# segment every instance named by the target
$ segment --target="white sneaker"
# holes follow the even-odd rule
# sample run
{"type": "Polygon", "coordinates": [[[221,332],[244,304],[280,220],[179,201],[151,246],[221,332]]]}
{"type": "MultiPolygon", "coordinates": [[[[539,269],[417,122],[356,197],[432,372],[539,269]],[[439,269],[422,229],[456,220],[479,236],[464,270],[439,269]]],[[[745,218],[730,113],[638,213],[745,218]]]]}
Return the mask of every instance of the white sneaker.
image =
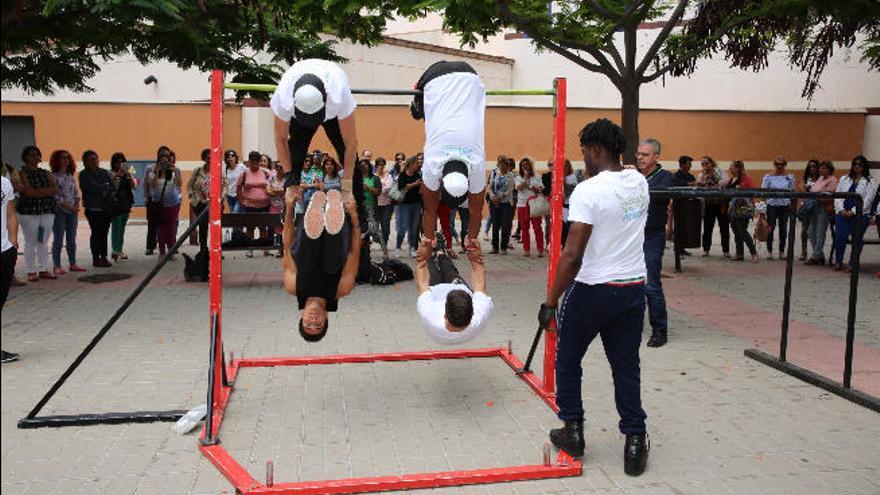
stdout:
{"type": "Polygon", "coordinates": [[[410,257],[412,258],[416,258],[416,249],[410,248],[409,253],[410,257]]]}

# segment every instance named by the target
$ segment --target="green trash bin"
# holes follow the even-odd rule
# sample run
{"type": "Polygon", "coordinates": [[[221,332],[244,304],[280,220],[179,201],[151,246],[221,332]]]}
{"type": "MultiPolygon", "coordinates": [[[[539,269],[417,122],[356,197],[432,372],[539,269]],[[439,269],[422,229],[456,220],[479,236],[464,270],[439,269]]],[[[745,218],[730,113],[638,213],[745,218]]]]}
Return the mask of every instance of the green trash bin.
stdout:
{"type": "Polygon", "coordinates": [[[702,201],[698,198],[677,198],[673,200],[674,216],[674,240],[677,247],[681,249],[701,247],[702,210],[702,201]]]}

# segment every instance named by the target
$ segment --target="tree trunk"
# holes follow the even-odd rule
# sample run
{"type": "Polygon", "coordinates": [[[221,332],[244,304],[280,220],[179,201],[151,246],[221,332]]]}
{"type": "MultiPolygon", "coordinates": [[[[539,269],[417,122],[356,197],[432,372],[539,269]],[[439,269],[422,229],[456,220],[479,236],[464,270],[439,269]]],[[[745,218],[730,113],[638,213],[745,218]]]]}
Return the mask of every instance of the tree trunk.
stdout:
{"type": "Polygon", "coordinates": [[[634,81],[625,81],[626,86],[621,91],[622,104],[621,109],[621,120],[622,126],[627,142],[623,157],[623,164],[636,164],[636,152],[639,142],[639,128],[638,124],[639,110],[639,84],[634,81]]]}

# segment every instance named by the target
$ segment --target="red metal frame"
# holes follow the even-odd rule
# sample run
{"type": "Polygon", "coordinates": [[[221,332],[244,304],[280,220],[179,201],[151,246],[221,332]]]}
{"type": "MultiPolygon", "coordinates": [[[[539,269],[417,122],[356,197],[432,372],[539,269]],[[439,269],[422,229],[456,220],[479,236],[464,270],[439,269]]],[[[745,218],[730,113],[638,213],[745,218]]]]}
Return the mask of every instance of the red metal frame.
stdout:
{"type": "MultiPolygon", "coordinates": [[[[524,364],[507,348],[493,348],[344,355],[282,357],[237,359],[227,364],[228,385],[224,387],[222,379],[222,337],[220,316],[222,312],[221,216],[222,212],[222,149],[223,72],[214,70],[212,74],[211,95],[211,131],[210,314],[218,317],[215,360],[213,398],[212,433],[218,440],[223,417],[232,394],[235,377],[242,368],[285,366],[310,366],[328,364],[390,362],[479,358],[499,358],[514,370],[520,370],[524,364]]],[[[316,495],[361,493],[494,483],[524,480],[579,476],[583,470],[581,462],[560,451],[555,462],[527,465],[458,471],[447,471],[348,479],[265,484],[258,481],[224,449],[221,442],[208,444],[199,441],[200,450],[234,486],[237,492],[245,495],[274,494],[316,495]]],[[[563,199],[566,83],[564,78],[553,81],[556,89],[554,108],[553,179],[551,205],[552,243],[548,273],[550,281],[554,277],[561,250],[561,215],[563,199]]],[[[554,392],[556,343],[555,325],[546,333],[543,382],[531,371],[518,375],[552,410],[557,411],[554,392]]],[[[203,429],[201,439],[206,435],[203,429]]]]}

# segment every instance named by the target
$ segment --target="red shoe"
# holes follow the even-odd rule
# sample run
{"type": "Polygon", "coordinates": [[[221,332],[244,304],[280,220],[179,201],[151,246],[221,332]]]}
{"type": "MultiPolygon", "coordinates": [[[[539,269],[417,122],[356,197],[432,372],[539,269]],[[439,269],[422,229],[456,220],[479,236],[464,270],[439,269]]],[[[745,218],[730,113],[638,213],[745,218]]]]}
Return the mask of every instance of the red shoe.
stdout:
{"type": "Polygon", "coordinates": [[[38,274],[39,278],[50,279],[55,279],[59,278],[55,275],[47,271],[42,271],[38,274]]]}
{"type": "Polygon", "coordinates": [[[85,272],[88,271],[84,268],[83,268],[76,264],[71,264],[69,267],[69,271],[72,272],[85,272]]]}
{"type": "Polygon", "coordinates": [[[29,282],[36,282],[39,280],[39,276],[37,272],[31,272],[33,273],[28,273],[27,277],[29,282]]]}
{"type": "Polygon", "coordinates": [[[56,266],[55,268],[54,266],[53,273],[56,275],[63,275],[67,273],[62,267],[58,266],[56,266]]]}
{"type": "Polygon", "coordinates": [[[93,262],[93,266],[96,267],[110,267],[112,266],[110,262],[105,258],[99,258],[93,262]]]}

